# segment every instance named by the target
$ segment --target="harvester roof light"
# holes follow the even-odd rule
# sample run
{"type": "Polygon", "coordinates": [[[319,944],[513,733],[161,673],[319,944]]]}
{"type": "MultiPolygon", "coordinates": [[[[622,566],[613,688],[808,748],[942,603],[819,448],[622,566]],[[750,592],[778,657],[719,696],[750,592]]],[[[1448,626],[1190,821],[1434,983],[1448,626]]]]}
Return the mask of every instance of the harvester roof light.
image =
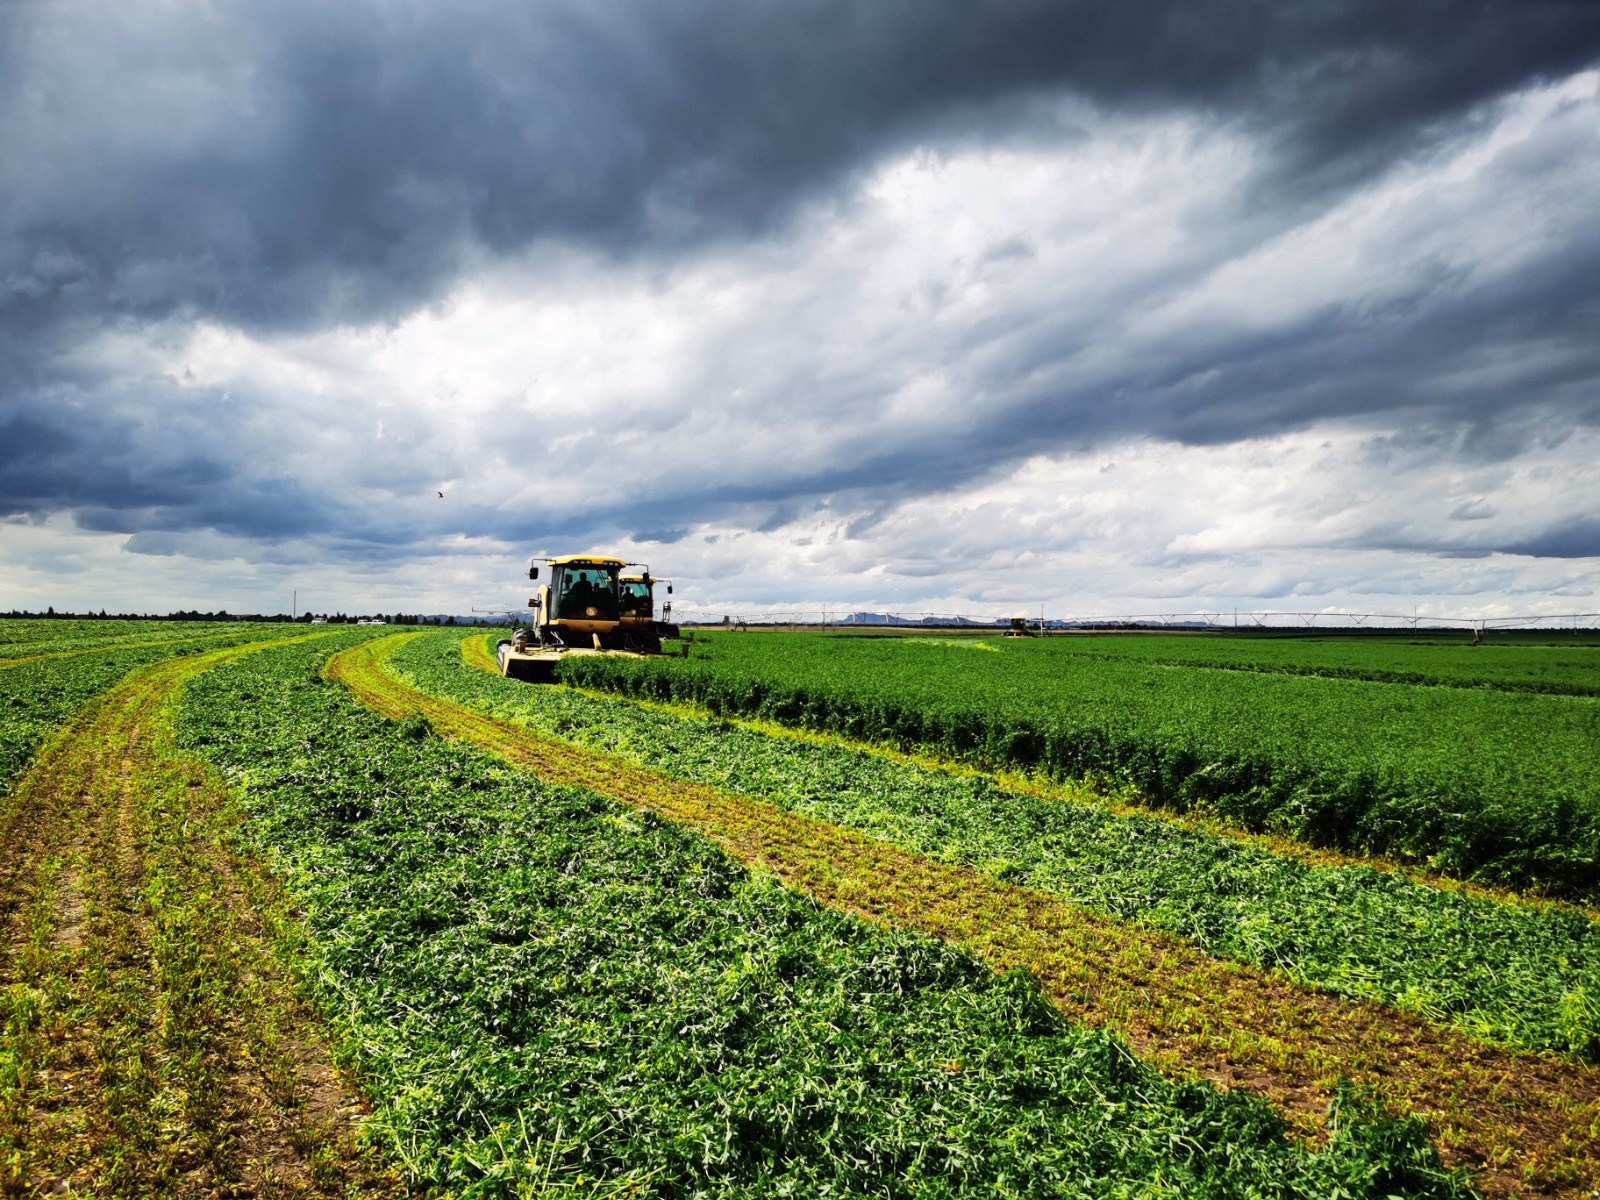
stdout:
{"type": "Polygon", "coordinates": [[[550,557],[547,561],[553,565],[578,565],[615,566],[620,567],[628,565],[624,560],[617,558],[583,554],[550,557]]]}

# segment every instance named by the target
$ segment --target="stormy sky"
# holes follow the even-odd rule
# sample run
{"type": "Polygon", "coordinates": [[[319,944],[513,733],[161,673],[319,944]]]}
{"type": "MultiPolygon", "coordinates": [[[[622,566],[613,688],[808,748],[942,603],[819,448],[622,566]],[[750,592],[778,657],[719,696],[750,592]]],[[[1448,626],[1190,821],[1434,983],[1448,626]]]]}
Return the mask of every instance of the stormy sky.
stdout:
{"type": "Polygon", "coordinates": [[[680,613],[834,609],[1075,615],[1265,608],[1470,616],[1600,610],[1600,6],[1585,0],[1474,2],[787,0],[262,4],[0,0],[0,608],[288,610],[430,611],[520,603],[528,555],[608,550],[676,579],[680,613]]]}

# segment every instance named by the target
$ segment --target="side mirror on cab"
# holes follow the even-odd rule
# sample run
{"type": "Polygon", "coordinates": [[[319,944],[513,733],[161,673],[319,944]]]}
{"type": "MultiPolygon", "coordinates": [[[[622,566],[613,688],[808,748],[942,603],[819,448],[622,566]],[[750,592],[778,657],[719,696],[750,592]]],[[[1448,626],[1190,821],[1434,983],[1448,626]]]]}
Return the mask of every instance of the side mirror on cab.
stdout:
{"type": "Polygon", "coordinates": [[[669,595],[673,593],[673,587],[670,582],[667,586],[667,592],[669,595]]]}
{"type": "Polygon", "coordinates": [[[528,579],[538,579],[539,569],[535,566],[529,568],[528,575],[528,579]]]}

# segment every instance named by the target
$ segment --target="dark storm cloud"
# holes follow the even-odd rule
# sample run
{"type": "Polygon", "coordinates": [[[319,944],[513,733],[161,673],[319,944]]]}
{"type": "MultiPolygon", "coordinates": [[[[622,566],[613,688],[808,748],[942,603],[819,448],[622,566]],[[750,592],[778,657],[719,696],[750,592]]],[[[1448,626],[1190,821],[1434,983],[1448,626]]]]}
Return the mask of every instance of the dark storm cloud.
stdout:
{"type": "Polygon", "coordinates": [[[116,435],[129,429],[125,421],[84,420],[80,417],[72,426],[47,426],[29,417],[0,426],[5,448],[0,454],[0,513],[11,516],[50,510],[66,500],[86,513],[97,510],[107,513],[172,506],[192,507],[194,500],[227,481],[227,472],[217,463],[184,451],[159,453],[142,438],[131,442],[116,435]]]}
{"type": "Polygon", "coordinates": [[[1559,524],[1553,528],[1536,536],[1502,547],[1504,553],[1551,558],[1571,558],[1600,557],[1600,518],[1589,516],[1559,524]]]}
{"type": "Polygon", "coordinates": [[[148,533],[203,529],[263,541],[299,538],[330,529],[344,530],[375,549],[405,541],[415,530],[400,528],[383,514],[360,511],[327,495],[317,482],[276,475],[279,447],[252,430],[273,423],[266,401],[185,390],[167,381],[129,380],[113,391],[51,390],[41,411],[47,418],[25,417],[0,424],[0,516],[25,516],[70,507],[80,528],[99,532],[148,533]]]}
{"type": "Polygon", "coordinates": [[[1018,129],[1014,102],[1060,91],[1111,105],[1191,107],[1278,129],[1286,157],[1301,171],[1340,174],[1383,157],[1427,125],[1530,79],[1557,75],[1600,54],[1600,7],[1588,3],[1283,5],[1276,3],[939,3],[585,3],[531,6],[343,4],[139,13],[90,24],[84,5],[12,5],[3,10],[10,63],[3,98],[8,186],[6,265],[11,305],[69,311],[102,308],[151,314],[191,308],[254,325],[295,325],[392,313],[430,294],[457,269],[468,238],[504,250],[540,237],[581,238],[623,252],[764,229],[803,199],[900,140],[939,137],[942,126],[987,136],[1018,129]]]}
{"type": "MultiPolygon", "coordinates": [[[[1268,211],[1346,188],[1471,119],[1478,103],[1600,58],[1600,6],[1584,2],[1286,4],[1224,0],[1017,2],[583,3],[528,5],[289,4],[174,10],[31,4],[0,6],[0,400],[7,422],[0,458],[0,513],[76,510],[86,527],[151,532],[200,527],[268,540],[336,529],[378,548],[432,527],[346,508],[270,460],[282,447],[238,440],[251,404],[197,410],[191,397],[74,362],[74,350],[105,328],[204,318],[266,335],[400,317],[439,296],[481,255],[509,255],[543,239],[585,245],[615,259],[667,260],[710,242],[778,235],[799,206],[846,195],[845,185],[891,152],[916,145],[1045,141],[1071,136],[1049,99],[1081,96],[1107,112],[1183,111],[1257,135],[1273,155],[1250,204],[1268,211]]],[[[559,518],[564,529],[643,528],[665,543],[705,514],[747,510],[754,525],[776,528],[829,493],[870,492],[882,501],[978,478],[1033,450],[1137,433],[1208,443],[1305,425],[1316,417],[1433,406],[1492,419],[1509,392],[1436,394],[1426,385],[1435,364],[1492,342],[1541,342],[1516,379],[1543,402],[1595,407],[1593,394],[1564,395],[1599,371],[1592,337],[1598,241],[1570,248],[1563,266],[1443,310],[1348,321],[1335,312],[1285,334],[1183,347],[1080,386],[1052,381],[1079,349],[1051,325],[976,382],[1007,403],[964,427],[907,431],[891,445],[866,436],[833,467],[747,484],[692,477],[648,500],[559,518]]],[[[556,529],[548,514],[478,514],[473,529],[513,536],[556,529]]],[[[995,255],[1031,254],[1014,240],[995,255]]]]}
{"type": "Polygon", "coordinates": [[[1320,313],[1301,326],[1260,337],[1222,337],[1199,353],[1190,353],[1159,374],[1131,376],[1123,386],[1122,401],[1068,422],[1080,429],[1099,421],[1115,432],[1142,431],[1192,444],[1220,443],[1309,425],[1317,420],[1394,412],[1429,418],[1448,428],[1480,421],[1476,437],[1457,445],[1460,451],[1483,457],[1508,457],[1520,451],[1526,423],[1497,419],[1531,409],[1555,410],[1561,423],[1593,420],[1592,410],[1569,402],[1568,385],[1589,385],[1600,376],[1600,350],[1592,304],[1600,293],[1600,233],[1587,244],[1570,246],[1564,259],[1545,270],[1522,273],[1507,284],[1416,313],[1351,314],[1335,310],[1320,313]],[[1515,363],[1478,379],[1459,377],[1490,353],[1514,353],[1515,363]]]}

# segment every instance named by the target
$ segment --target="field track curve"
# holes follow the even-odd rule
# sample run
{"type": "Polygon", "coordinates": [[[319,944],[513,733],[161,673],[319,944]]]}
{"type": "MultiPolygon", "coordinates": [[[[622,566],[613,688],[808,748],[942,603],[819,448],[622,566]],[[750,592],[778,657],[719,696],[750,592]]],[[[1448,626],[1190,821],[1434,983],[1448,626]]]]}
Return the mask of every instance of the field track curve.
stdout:
{"type": "MultiPolygon", "coordinates": [[[[952,754],[932,749],[904,750],[888,743],[773,721],[755,716],[717,712],[687,700],[662,700],[580,684],[567,684],[574,691],[611,702],[625,702],[646,710],[726,723],[758,734],[822,746],[839,746],[931,771],[960,776],[982,775],[1004,789],[1052,801],[1091,806],[1099,810],[1158,821],[1316,866],[1364,867],[1401,877],[1409,883],[1536,911],[1558,910],[1580,914],[1591,922],[1600,922],[1600,905],[1557,899],[1533,892],[1511,889],[1440,873],[1423,864],[1391,858],[1378,853],[1342,850],[1267,831],[1254,831],[1227,819],[1198,812],[1180,812],[1142,800],[1134,790],[1098,787],[1086,782],[1073,782],[1014,767],[973,765],[952,754]]],[[[498,676],[499,667],[484,638],[469,636],[460,641],[464,664],[498,676]]]]}
{"type": "Polygon", "coordinates": [[[129,640],[108,644],[96,644],[74,649],[53,651],[0,658],[0,671],[43,661],[69,658],[96,653],[112,653],[124,650],[218,639],[237,636],[233,630],[149,639],[140,641],[129,640]]]}
{"type": "Polygon", "coordinates": [[[616,758],[545,739],[521,727],[417,690],[385,669],[385,659],[414,634],[401,634],[352,647],[331,658],[325,671],[374,710],[394,718],[423,714],[439,735],[472,743],[552,783],[586,787],[710,837],[733,856],[834,908],[922,930],[966,947],[999,970],[1026,966],[1069,1020],[1119,1030],[1140,1054],[1168,1073],[1250,1088],[1270,1097],[1312,1136],[1341,1075],[1368,1084],[1396,1109],[1424,1114],[1448,1161],[1480,1171],[1479,1184],[1488,1195],[1582,1196],[1600,1176],[1600,1071],[1541,1055],[1509,1053],[1371,1004],[1348,1002],[1295,986],[1278,975],[1208,957],[1181,939],[1132,927],[1049,895],[931,860],[762,802],[650,772],[616,758]]]}
{"type": "Polygon", "coordinates": [[[311,1010],[297,998],[288,966],[298,934],[292,910],[272,882],[233,849],[236,816],[225,787],[201,760],[176,752],[169,737],[169,706],[187,681],[212,666],[285,641],[279,639],[170,659],[137,668],[78,712],[40,750],[0,804],[0,1142],[0,1185],[6,1195],[93,1194],[108,1196],[284,1196],[403,1195],[399,1182],[355,1137],[364,1102],[339,1074],[311,1010]]]}

